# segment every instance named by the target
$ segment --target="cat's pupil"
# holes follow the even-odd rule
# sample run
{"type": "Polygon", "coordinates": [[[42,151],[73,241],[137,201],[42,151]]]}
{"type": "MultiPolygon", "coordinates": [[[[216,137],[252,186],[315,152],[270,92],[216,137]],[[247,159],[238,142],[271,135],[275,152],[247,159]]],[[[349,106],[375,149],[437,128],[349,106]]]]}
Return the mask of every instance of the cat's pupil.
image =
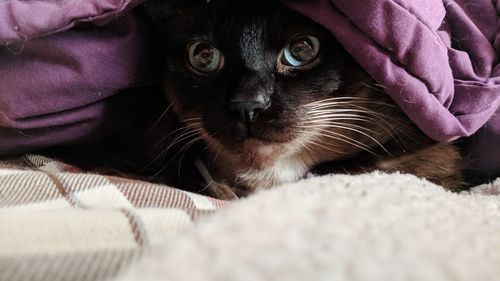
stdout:
{"type": "Polygon", "coordinates": [[[315,55],[315,51],[312,43],[310,42],[305,38],[304,38],[297,42],[294,42],[291,47],[291,53],[294,57],[296,59],[302,62],[306,62],[312,59],[315,55]]]}
{"type": "Polygon", "coordinates": [[[215,55],[215,50],[211,47],[207,45],[200,45],[195,51],[195,55],[194,59],[199,68],[206,68],[211,65],[214,59],[215,55]]]}
{"type": "Polygon", "coordinates": [[[212,74],[217,72],[223,67],[224,61],[223,57],[220,51],[211,44],[211,43],[203,41],[195,41],[187,46],[188,54],[188,61],[190,65],[193,72],[199,75],[212,74]]]}
{"type": "Polygon", "coordinates": [[[314,36],[310,35],[304,35],[291,40],[289,44],[283,49],[281,59],[281,64],[292,67],[299,68],[303,67],[315,62],[315,58],[319,55],[320,47],[321,44],[319,39],[314,36]]]}

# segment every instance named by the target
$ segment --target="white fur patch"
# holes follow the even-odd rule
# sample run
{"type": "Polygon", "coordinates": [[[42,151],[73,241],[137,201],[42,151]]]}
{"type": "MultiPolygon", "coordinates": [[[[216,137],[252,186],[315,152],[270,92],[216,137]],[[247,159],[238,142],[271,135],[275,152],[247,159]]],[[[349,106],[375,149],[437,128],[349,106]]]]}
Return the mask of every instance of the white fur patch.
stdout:
{"type": "Polygon", "coordinates": [[[312,166],[311,161],[301,153],[296,153],[294,154],[280,157],[273,165],[261,170],[255,169],[249,169],[240,173],[238,176],[238,180],[248,185],[262,189],[282,184],[296,181],[304,177],[312,166]]]}

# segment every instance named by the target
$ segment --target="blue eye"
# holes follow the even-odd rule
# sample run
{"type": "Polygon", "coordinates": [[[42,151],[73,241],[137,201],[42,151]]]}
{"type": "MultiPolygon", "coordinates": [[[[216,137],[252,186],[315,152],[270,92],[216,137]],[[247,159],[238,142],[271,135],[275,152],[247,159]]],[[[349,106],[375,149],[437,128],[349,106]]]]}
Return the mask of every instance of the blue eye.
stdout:
{"type": "Polygon", "coordinates": [[[224,65],[224,58],[221,52],[209,42],[205,41],[196,41],[188,45],[188,60],[191,67],[197,72],[203,74],[212,74],[219,71],[224,65]]]}
{"type": "Polygon", "coordinates": [[[281,62],[287,66],[296,67],[301,67],[307,65],[312,62],[316,59],[319,53],[320,49],[320,43],[319,39],[313,36],[302,36],[292,40],[283,50],[282,53],[281,62]]]}

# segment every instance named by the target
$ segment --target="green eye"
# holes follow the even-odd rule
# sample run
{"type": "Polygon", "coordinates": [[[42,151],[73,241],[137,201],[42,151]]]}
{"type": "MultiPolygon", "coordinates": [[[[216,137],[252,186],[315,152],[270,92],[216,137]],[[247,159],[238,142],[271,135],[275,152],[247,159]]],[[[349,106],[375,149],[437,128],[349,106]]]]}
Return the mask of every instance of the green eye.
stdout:
{"type": "Polygon", "coordinates": [[[281,59],[282,63],[288,66],[295,67],[301,67],[307,65],[312,62],[316,59],[319,53],[320,49],[320,43],[319,39],[313,36],[302,36],[292,40],[283,50],[281,59]]]}
{"type": "Polygon", "coordinates": [[[224,58],[221,52],[209,42],[205,41],[196,41],[188,45],[188,61],[191,67],[197,72],[204,74],[212,74],[218,72],[223,67],[224,63],[224,58]]]}

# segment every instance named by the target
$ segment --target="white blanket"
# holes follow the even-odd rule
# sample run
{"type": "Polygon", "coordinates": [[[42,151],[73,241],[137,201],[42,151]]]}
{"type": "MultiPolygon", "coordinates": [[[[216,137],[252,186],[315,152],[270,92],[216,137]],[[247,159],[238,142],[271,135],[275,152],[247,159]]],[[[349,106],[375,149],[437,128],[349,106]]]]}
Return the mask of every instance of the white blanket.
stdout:
{"type": "Polygon", "coordinates": [[[467,280],[500,281],[500,179],[491,184],[477,187],[471,191],[458,194],[448,192],[433,184],[409,175],[375,173],[361,176],[336,175],[310,179],[262,192],[220,211],[214,216],[187,230],[155,250],[118,280],[122,281],[137,280],[145,281],[162,280],[182,281],[187,280],[212,280],[216,281],[233,280],[351,280],[467,280]]]}

